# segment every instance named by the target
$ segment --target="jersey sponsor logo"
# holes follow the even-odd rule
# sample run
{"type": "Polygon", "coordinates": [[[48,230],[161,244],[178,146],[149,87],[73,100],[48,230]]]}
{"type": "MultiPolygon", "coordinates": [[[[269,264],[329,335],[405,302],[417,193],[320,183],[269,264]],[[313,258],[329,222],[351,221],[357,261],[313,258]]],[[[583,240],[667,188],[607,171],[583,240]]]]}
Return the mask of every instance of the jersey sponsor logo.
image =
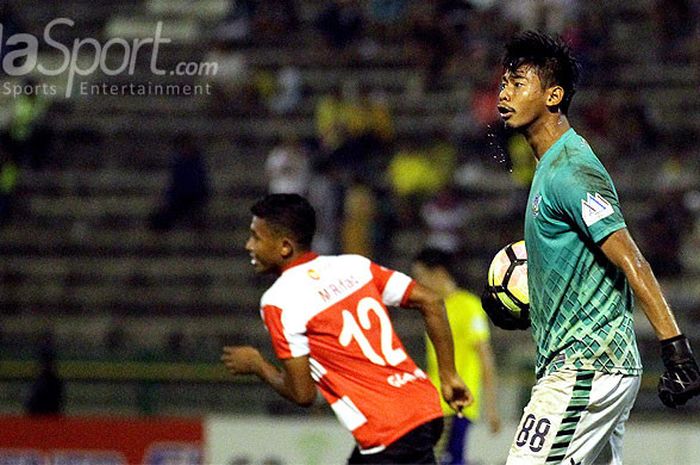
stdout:
{"type": "Polygon", "coordinates": [[[532,211],[534,216],[536,217],[539,215],[540,211],[540,205],[542,200],[542,196],[543,195],[537,194],[533,197],[532,206],[532,211]]]}
{"type": "Polygon", "coordinates": [[[613,214],[614,210],[611,204],[600,194],[596,192],[595,194],[587,193],[587,198],[581,201],[582,209],[582,217],[585,224],[589,227],[599,221],[613,214]]]}
{"type": "Polygon", "coordinates": [[[317,271],[313,269],[309,269],[307,272],[308,275],[311,279],[318,280],[320,279],[320,275],[317,271]]]}
{"type": "Polygon", "coordinates": [[[412,373],[407,372],[401,373],[397,373],[390,375],[387,379],[388,384],[394,387],[399,388],[410,382],[415,381],[419,379],[427,379],[427,375],[420,368],[416,368],[416,370],[412,373]]]}

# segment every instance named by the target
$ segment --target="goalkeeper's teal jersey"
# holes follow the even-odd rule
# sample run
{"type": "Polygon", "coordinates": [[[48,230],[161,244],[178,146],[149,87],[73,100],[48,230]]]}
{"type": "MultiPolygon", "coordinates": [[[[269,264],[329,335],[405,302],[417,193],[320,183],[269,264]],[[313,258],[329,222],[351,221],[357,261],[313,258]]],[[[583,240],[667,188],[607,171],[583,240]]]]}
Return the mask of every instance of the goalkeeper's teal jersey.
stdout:
{"type": "Polygon", "coordinates": [[[619,206],[618,196],[609,175],[586,141],[571,128],[557,140],[539,160],[532,183],[525,218],[525,240],[528,257],[528,278],[532,331],[537,347],[536,369],[538,377],[564,367],[631,375],[640,374],[642,369],[633,326],[633,301],[631,291],[623,273],[605,257],[598,245],[602,240],[625,225],[619,206]]]}

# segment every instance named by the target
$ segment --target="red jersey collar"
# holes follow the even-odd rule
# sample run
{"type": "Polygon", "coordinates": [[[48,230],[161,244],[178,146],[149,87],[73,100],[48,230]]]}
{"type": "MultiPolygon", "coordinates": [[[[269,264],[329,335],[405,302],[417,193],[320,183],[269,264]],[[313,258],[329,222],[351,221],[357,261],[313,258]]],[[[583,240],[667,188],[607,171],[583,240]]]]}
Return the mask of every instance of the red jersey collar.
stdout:
{"type": "Polygon", "coordinates": [[[288,263],[281,267],[281,272],[284,272],[291,268],[311,261],[318,257],[317,253],[311,251],[303,253],[294,260],[292,262],[288,263]]]}

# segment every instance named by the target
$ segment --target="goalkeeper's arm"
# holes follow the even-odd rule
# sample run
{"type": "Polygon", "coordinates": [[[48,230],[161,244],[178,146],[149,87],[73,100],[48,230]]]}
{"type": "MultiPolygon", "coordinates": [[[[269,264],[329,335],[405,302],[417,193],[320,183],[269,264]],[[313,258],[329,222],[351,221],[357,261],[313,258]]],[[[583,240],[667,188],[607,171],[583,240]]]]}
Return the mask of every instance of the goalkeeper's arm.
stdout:
{"type": "Polygon", "coordinates": [[[602,242],[601,249],[610,260],[623,271],[640,305],[661,343],[662,357],[666,369],[659,383],[659,395],[663,403],[671,408],[681,405],[694,396],[700,394],[700,372],[687,339],[682,334],[674,316],[648,263],[625,227],[613,233],[602,242]]]}

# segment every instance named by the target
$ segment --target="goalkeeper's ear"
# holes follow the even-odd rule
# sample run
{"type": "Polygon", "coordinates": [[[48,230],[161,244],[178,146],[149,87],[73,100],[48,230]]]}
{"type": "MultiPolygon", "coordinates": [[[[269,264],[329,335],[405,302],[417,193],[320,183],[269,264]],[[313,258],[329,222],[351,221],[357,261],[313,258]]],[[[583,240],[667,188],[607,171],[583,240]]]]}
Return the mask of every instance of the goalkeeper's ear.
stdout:
{"type": "Polygon", "coordinates": [[[530,327],[530,321],[528,317],[520,318],[516,317],[511,313],[488,287],[485,287],[482,293],[481,298],[482,307],[493,323],[499,328],[507,330],[524,330],[530,327]]]}

